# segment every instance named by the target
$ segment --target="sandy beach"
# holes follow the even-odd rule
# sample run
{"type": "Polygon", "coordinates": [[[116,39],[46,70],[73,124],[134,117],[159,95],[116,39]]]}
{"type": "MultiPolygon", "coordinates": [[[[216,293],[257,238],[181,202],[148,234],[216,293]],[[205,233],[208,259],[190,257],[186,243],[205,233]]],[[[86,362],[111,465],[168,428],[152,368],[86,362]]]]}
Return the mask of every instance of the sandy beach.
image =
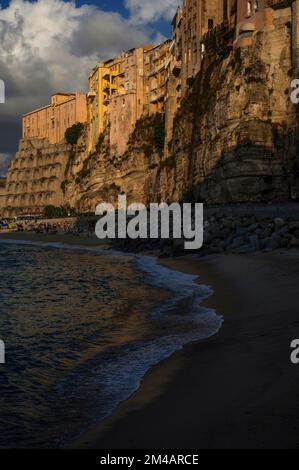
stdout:
{"type": "Polygon", "coordinates": [[[125,449],[181,449],[242,449],[297,448],[299,443],[299,367],[290,363],[290,344],[292,339],[299,338],[299,303],[297,293],[299,277],[298,255],[290,253],[286,255],[236,255],[218,256],[204,262],[190,259],[171,260],[164,263],[176,269],[200,274],[200,281],[213,286],[215,294],[205,303],[224,315],[225,323],[219,334],[210,339],[186,346],[184,350],[175,354],[147,374],[140,389],[126,402],[119,406],[112,417],[83,438],[75,447],[106,449],[120,448],[125,449]]]}
{"type": "MultiPolygon", "coordinates": [[[[210,339],[191,344],[147,373],[138,391],[116,409],[113,415],[72,445],[77,448],[116,449],[144,449],[183,448],[188,449],[283,448],[297,448],[299,444],[299,366],[292,365],[290,344],[292,340],[299,337],[299,302],[297,293],[299,277],[299,254],[296,250],[269,254],[258,253],[247,255],[216,255],[203,260],[193,256],[160,261],[173,269],[198,275],[200,282],[212,286],[215,294],[204,303],[224,316],[224,325],[218,334],[210,339]]],[[[79,245],[98,244],[98,240],[69,236],[47,236],[31,234],[2,234],[0,239],[25,239],[33,241],[61,242],[79,245]]]]}

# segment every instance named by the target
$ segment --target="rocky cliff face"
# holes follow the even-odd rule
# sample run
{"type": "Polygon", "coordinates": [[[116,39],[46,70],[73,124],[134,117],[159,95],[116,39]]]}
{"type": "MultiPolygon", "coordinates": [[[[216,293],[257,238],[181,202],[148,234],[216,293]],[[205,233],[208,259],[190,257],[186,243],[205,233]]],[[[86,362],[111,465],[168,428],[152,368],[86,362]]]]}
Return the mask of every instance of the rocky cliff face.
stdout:
{"type": "Polygon", "coordinates": [[[154,187],[162,199],[180,199],[185,197],[212,203],[288,200],[299,196],[298,175],[298,163],[296,157],[296,110],[290,99],[290,85],[292,73],[290,41],[286,34],[285,25],[289,18],[290,13],[287,9],[274,12],[275,27],[256,36],[254,45],[250,48],[233,50],[223,50],[217,55],[212,53],[207,55],[203,65],[202,73],[198,76],[191,95],[184,103],[175,120],[173,140],[170,145],[169,164],[159,174],[154,187]]]}
{"type": "Polygon", "coordinates": [[[290,101],[290,83],[296,72],[292,69],[291,54],[291,40],[286,26],[292,17],[290,8],[274,10],[274,25],[256,35],[252,47],[239,49],[216,45],[208,51],[204,59],[201,72],[196,79],[191,92],[184,100],[175,117],[171,141],[164,144],[164,117],[160,115],[145,117],[138,121],[124,155],[117,155],[109,144],[109,128],[99,139],[96,152],[87,154],[87,127],[83,132],[76,146],[46,147],[21,149],[11,167],[7,187],[7,205],[15,207],[41,208],[47,204],[67,204],[82,212],[93,212],[98,203],[105,201],[115,203],[120,193],[126,193],[129,202],[152,202],[185,200],[202,201],[209,203],[225,203],[283,201],[299,198],[298,149],[298,110],[290,101]]]}
{"type": "Polygon", "coordinates": [[[135,129],[130,138],[125,154],[121,156],[113,152],[109,144],[109,130],[100,136],[96,152],[86,155],[85,145],[87,129],[81,137],[73,154],[74,158],[70,163],[66,173],[65,194],[67,203],[81,212],[93,212],[98,204],[103,201],[115,203],[119,194],[125,193],[129,202],[142,202],[146,204],[152,200],[151,190],[152,184],[161,161],[164,142],[164,117],[160,115],[142,118],[138,121],[135,129]]]}
{"type": "Polygon", "coordinates": [[[253,47],[243,49],[217,48],[217,52],[209,51],[204,61],[202,70],[197,78],[190,95],[184,100],[180,109],[175,116],[172,141],[167,143],[167,152],[161,153],[162,143],[157,140],[163,117],[145,118],[138,122],[125,154],[121,156],[114,155],[109,147],[108,137],[103,134],[100,138],[97,153],[88,156],[82,151],[76,152],[67,174],[66,199],[69,204],[83,211],[92,211],[100,201],[114,201],[119,193],[125,192],[130,201],[152,202],[181,200],[185,199],[215,203],[274,201],[282,201],[299,198],[297,147],[297,112],[290,100],[290,84],[293,73],[291,61],[291,42],[285,26],[290,16],[290,9],[274,11],[275,26],[257,35],[253,47]]]}

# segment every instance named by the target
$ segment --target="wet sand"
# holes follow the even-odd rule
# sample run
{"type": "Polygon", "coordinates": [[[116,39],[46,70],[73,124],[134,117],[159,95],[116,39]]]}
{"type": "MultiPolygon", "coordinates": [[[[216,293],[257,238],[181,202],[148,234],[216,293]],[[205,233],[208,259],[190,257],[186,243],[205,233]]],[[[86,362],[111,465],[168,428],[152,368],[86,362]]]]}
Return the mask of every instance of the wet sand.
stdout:
{"type": "MultiPolygon", "coordinates": [[[[191,344],[164,361],[147,373],[138,391],[116,409],[112,416],[83,436],[73,447],[104,449],[161,449],[165,448],[178,449],[294,448],[299,448],[299,366],[292,365],[290,359],[290,342],[299,336],[299,255],[297,250],[284,253],[241,255],[219,255],[203,260],[193,256],[162,261],[164,265],[177,270],[199,275],[200,282],[213,286],[214,294],[204,304],[215,309],[226,319],[224,325],[218,334],[210,339],[191,344]]],[[[90,240],[75,236],[76,245],[99,244],[98,240],[90,240]]],[[[57,241],[57,235],[50,238],[38,234],[34,240],[57,241]]],[[[71,236],[62,236],[64,243],[70,243],[71,236]]],[[[14,234],[16,238],[28,238],[21,234],[14,234]]]]}
{"type": "Polygon", "coordinates": [[[290,343],[295,338],[299,338],[299,302],[297,293],[299,282],[299,263],[298,252],[284,255],[277,254],[237,255],[218,256],[205,261],[190,259],[169,260],[163,263],[178,270],[199,274],[202,282],[213,286],[215,293],[205,304],[215,308],[224,315],[225,323],[219,334],[210,339],[189,345],[150,371],[146,376],[139,390],[116,410],[112,417],[83,437],[74,447],[104,449],[238,449],[299,448],[299,367],[290,363],[290,343]]]}
{"type": "Polygon", "coordinates": [[[107,246],[109,242],[99,240],[95,235],[91,236],[82,234],[79,235],[75,234],[40,234],[33,232],[10,232],[0,231],[0,240],[21,240],[33,242],[54,243],[59,243],[83,246],[107,246]]]}

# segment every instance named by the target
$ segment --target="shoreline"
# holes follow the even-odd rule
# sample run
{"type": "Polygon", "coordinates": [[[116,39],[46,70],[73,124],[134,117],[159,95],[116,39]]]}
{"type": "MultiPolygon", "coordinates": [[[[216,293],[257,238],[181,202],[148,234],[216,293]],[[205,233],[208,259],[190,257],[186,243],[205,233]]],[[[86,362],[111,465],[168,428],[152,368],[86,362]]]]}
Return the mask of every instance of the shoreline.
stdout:
{"type": "MultiPolygon", "coordinates": [[[[216,309],[217,313],[224,316],[224,324],[218,333],[210,338],[190,343],[148,371],[144,377],[138,390],[129,398],[120,404],[110,416],[72,444],[70,448],[101,449],[128,449],[199,448],[297,448],[299,436],[299,406],[297,400],[299,389],[299,367],[290,363],[290,342],[299,336],[299,302],[296,295],[299,277],[299,255],[297,251],[283,253],[234,255],[216,255],[200,259],[192,255],[186,257],[157,260],[161,265],[185,273],[199,275],[201,283],[212,286],[214,294],[201,304],[206,307],[216,309]]],[[[91,240],[74,236],[77,246],[91,245],[91,240]]],[[[24,240],[24,233],[14,234],[14,240],[24,240]]],[[[38,235],[39,241],[51,242],[42,235],[38,235]]],[[[63,241],[69,245],[69,235],[63,241]]],[[[101,245],[97,239],[92,244],[101,245]]],[[[8,237],[0,235],[0,240],[8,237]]]]}
{"type": "Polygon", "coordinates": [[[129,399],[119,405],[112,415],[73,444],[72,448],[95,449],[251,449],[297,449],[299,434],[299,409],[297,397],[299,392],[299,367],[290,363],[290,344],[292,339],[299,338],[299,302],[296,295],[299,277],[298,252],[293,255],[276,253],[264,255],[218,255],[205,260],[186,258],[163,260],[162,264],[190,274],[200,274],[200,282],[213,286],[214,294],[203,302],[203,306],[216,308],[217,313],[224,316],[224,324],[217,335],[207,339],[191,343],[147,372],[139,388],[129,399]],[[254,288],[256,296],[251,295],[254,288]]]}

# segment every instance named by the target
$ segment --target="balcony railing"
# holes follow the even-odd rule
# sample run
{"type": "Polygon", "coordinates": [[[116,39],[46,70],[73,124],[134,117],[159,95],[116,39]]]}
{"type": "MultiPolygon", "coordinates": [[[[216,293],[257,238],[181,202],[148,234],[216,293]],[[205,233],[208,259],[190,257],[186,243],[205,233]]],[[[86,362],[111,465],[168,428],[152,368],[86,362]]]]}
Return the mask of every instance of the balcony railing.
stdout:
{"type": "Polygon", "coordinates": [[[264,0],[264,7],[269,7],[274,9],[277,8],[286,7],[290,6],[293,2],[293,0],[264,0]]]}

